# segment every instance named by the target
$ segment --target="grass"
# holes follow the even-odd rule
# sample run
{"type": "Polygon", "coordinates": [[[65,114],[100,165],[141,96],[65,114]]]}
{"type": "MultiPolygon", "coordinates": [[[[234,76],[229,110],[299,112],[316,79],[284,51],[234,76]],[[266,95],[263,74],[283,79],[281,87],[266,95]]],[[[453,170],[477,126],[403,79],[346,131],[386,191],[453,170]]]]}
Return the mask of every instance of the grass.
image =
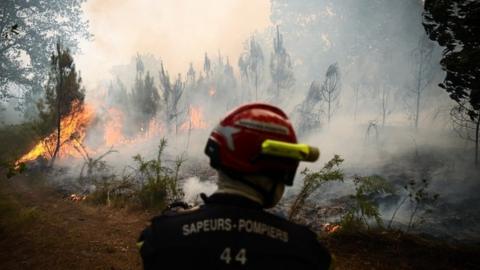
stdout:
{"type": "Polygon", "coordinates": [[[4,236],[8,234],[11,234],[27,227],[33,224],[39,217],[39,213],[36,207],[25,207],[18,203],[16,200],[0,191],[0,236],[4,236]]]}

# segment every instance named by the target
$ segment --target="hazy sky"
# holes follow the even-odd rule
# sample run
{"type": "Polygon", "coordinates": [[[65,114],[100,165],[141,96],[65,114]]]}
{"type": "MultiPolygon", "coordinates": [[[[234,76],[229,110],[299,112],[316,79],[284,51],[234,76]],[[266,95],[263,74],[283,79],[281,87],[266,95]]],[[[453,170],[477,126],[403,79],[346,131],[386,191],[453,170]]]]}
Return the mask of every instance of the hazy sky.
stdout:
{"type": "Polygon", "coordinates": [[[264,0],[121,0],[88,0],[84,7],[87,18],[90,22],[90,30],[94,37],[91,42],[81,42],[82,55],[77,56],[77,62],[87,86],[109,75],[110,66],[129,63],[130,59],[136,52],[145,53],[151,53],[163,60],[171,74],[184,73],[188,68],[188,63],[193,60],[196,67],[200,67],[205,52],[216,55],[220,48],[223,55],[228,55],[232,64],[236,65],[239,53],[243,50],[243,43],[254,31],[261,31],[270,25],[270,0],[264,0]]]}

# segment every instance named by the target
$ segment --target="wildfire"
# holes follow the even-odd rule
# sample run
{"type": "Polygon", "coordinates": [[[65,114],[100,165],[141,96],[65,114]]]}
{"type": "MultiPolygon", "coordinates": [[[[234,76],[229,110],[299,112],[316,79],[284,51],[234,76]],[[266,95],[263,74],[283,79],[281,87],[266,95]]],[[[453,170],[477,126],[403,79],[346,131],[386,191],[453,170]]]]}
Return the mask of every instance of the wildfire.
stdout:
{"type": "Polygon", "coordinates": [[[202,113],[200,109],[193,106],[190,106],[189,111],[189,120],[188,120],[180,126],[180,129],[183,130],[199,129],[203,129],[207,128],[207,124],[206,123],[203,119],[203,117],[202,113]]]}
{"type": "Polygon", "coordinates": [[[87,196],[85,195],[74,194],[76,193],[72,194],[67,198],[70,200],[76,202],[78,202],[86,200],[87,196]]]}
{"type": "Polygon", "coordinates": [[[341,226],[338,224],[325,223],[327,224],[323,224],[322,227],[325,232],[329,234],[334,233],[340,229],[341,229],[341,226]]]}
{"type": "Polygon", "coordinates": [[[144,137],[147,138],[158,137],[161,133],[162,129],[162,125],[161,124],[158,120],[154,118],[155,119],[150,120],[148,130],[145,132],[144,137]]]}
{"type": "Polygon", "coordinates": [[[106,124],[105,126],[104,137],[105,144],[109,146],[121,143],[125,141],[125,139],[122,133],[123,124],[124,120],[124,116],[122,112],[119,110],[115,108],[110,108],[108,111],[109,120],[106,124]]]}
{"type": "MultiPolygon", "coordinates": [[[[73,102],[71,113],[61,119],[61,126],[60,141],[61,147],[57,157],[66,157],[68,156],[79,157],[79,155],[75,148],[80,143],[84,140],[86,133],[86,128],[93,118],[94,114],[93,108],[87,105],[84,105],[79,102],[73,102]]],[[[34,160],[41,156],[51,160],[54,153],[57,141],[57,132],[55,131],[35,145],[30,151],[19,159],[16,163],[17,166],[22,163],[34,160]]]]}

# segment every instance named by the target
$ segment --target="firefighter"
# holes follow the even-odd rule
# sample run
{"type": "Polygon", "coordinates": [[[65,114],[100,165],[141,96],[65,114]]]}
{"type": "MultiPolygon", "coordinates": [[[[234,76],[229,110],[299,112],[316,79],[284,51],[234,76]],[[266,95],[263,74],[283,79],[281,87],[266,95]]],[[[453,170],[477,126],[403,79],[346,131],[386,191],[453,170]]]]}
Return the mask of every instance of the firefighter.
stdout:
{"type": "Polygon", "coordinates": [[[151,225],[144,230],[140,237],[138,244],[145,269],[322,269],[328,269],[332,260],[328,250],[319,243],[315,234],[305,227],[288,221],[281,217],[269,213],[263,210],[275,206],[282,197],[286,185],[291,187],[300,160],[316,160],[319,154],[316,149],[297,143],[295,132],[285,113],[277,107],[260,103],[242,105],[228,114],[211,133],[204,151],[210,159],[210,165],[218,171],[218,189],[209,197],[202,195],[203,205],[191,208],[185,206],[175,207],[152,219],[151,225]]]}

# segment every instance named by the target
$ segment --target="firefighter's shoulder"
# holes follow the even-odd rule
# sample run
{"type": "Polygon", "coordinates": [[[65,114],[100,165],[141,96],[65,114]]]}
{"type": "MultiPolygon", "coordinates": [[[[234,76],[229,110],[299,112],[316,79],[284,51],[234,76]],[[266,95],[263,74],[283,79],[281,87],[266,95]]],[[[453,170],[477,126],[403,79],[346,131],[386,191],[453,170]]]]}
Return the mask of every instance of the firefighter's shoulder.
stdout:
{"type": "Polygon", "coordinates": [[[177,201],[168,205],[167,207],[162,213],[159,217],[169,217],[188,214],[191,213],[198,211],[200,208],[200,206],[194,206],[182,201],[177,201]]]}

